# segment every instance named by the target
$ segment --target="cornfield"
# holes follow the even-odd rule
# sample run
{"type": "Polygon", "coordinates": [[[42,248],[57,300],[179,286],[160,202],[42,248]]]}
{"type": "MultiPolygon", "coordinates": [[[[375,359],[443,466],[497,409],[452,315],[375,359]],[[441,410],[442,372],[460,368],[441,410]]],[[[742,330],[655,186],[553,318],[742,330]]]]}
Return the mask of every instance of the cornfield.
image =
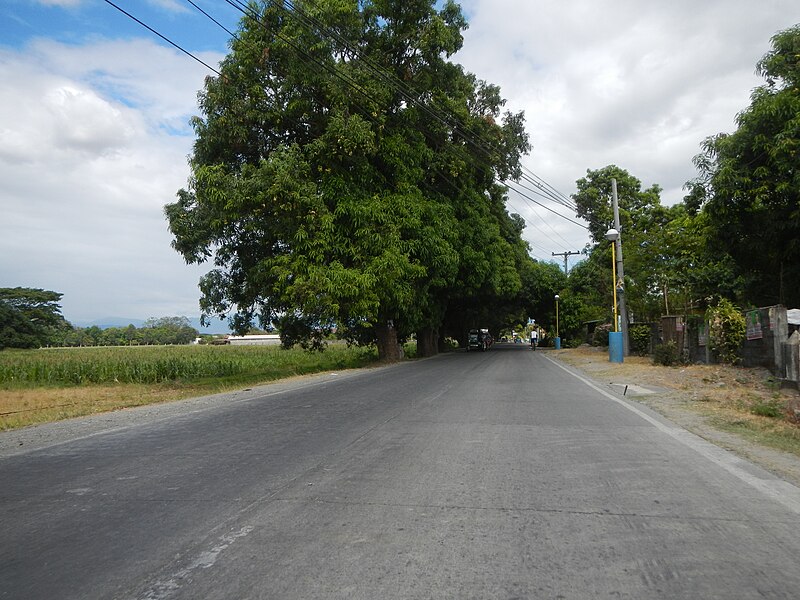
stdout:
{"type": "Polygon", "coordinates": [[[252,378],[266,381],[288,376],[338,369],[363,366],[377,359],[373,350],[333,345],[324,352],[311,354],[300,350],[284,350],[278,347],[250,346],[143,346],[88,348],[64,348],[0,352],[0,389],[15,389],[31,387],[74,386],[97,384],[154,384],[172,382],[188,382],[219,378],[252,378]]]}

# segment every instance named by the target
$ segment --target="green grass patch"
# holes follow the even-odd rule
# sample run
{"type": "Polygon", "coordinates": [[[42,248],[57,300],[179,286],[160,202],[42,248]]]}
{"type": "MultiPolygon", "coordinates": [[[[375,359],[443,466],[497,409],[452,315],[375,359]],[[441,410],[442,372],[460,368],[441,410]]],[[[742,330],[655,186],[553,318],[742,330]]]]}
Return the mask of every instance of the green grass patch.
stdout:
{"type": "Polygon", "coordinates": [[[13,389],[55,386],[76,386],[98,384],[154,384],[172,382],[192,383],[207,380],[244,381],[269,381],[286,377],[330,370],[361,367],[376,361],[377,355],[373,348],[350,348],[341,344],[334,344],[323,353],[309,353],[299,349],[285,350],[275,346],[146,346],[87,348],[63,348],[0,352],[0,389],[13,389]]]}
{"type": "Polygon", "coordinates": [[[377,351],[373,348],[351,348],[337,342],[321,353],[310,353],[300,349],[284,350],[277,346],[152,346],[88,348],[65,348],[0,352],[0,431],[40,423],[226,391],[301,375],[363,367],[377,363],[377,351]]]}
{"type": "Polygon", "coordinates": [[[710,420],[714,426],[724,431],[737,434],[750,441],[795,455],[800,457],[800,428],[784,422],[778,421],[770,417],[757,417],[743,418],[716,416],[710,420]]]}

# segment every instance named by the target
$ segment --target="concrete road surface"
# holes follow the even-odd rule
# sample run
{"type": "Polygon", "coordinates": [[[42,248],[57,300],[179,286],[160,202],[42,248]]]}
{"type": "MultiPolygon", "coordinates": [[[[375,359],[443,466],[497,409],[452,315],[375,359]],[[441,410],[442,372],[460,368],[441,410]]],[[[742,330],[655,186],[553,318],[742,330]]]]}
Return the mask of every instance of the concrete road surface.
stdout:
{"type": "Polygon", "coordinates": [[[520,345],[498,344],[487,353],[461,352],[385,368],[321,376],[234,394],[0,434],[0,599],[27,599],[302,599],[725,598],[795,598],[800,597],[800,492],[795,487],[690,435],[640,406],[602,390],[551,359],[554,354],[520,345]]]}

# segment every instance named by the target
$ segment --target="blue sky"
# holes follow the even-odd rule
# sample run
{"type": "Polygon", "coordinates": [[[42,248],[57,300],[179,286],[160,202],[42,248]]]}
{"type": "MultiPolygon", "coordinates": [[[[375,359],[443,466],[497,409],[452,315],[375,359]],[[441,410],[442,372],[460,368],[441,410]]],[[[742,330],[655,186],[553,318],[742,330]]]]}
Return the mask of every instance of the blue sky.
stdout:
{"type": "MultiPolygon", "coordinates": [[[[193,140],[189,119],[197,113],[196,96],[210,72],[101,0],[3,0],[0,9],[0,287],[39,287],[62,292],[64,316],[77,323],[105,317],[138,318],[199,314],[197,280],[209,267],[187,266],[172,247],[162,210],[188,178],[187,160],[193,140]]],[[[524,110],[534,148],[524,165],[567,195],[575,192],[575,181],[589,170],[616,163],[649,185],[656,183],[664,188],[663,201],[669,205],[682,199],[682,185],[695,175],[691,161],[706,136],[734,129],[734,115],[747,106],[752,89],[761,83],[754,71],[773,34],[800,21],[796,0],[490,0],[463,0],[462,5],[470,21],[463,50],[454,58],[479,77],[499,85],[511,111],[524,110]]],[[[216,66],[227,51],[228,34],[183,0],[114,0],[118,5],[210,64],[216,66]]],[[[551,253],[582,249],[588,240],[585,230],[512,193],[508,208],[523,215],[529,225],[525,234],[537,259],[552,260],[551,253]]],[[[223,0],[194,0],[231,30],[241,16],[223,0]]]]}
{"type": "MultiPolygon", "coordinates": [[[[149,35],[141,25],[102,0],[5,0],[0,12],[2,18],[3,44],[20,47],[35,37],[44,37],[64,43],[83,45],[93,38],[130,39],[149,35]]],[[[146,1],[114,0],[114,4],[160,32],[180,45],[196,50],[225,51],[228,35],[208,18],[184,0],[160,0],[146,1]]],[[[215,0],[197,0],[193,2],[233,32],[238,21],[237,13],[229,4],[215,0]]]]}

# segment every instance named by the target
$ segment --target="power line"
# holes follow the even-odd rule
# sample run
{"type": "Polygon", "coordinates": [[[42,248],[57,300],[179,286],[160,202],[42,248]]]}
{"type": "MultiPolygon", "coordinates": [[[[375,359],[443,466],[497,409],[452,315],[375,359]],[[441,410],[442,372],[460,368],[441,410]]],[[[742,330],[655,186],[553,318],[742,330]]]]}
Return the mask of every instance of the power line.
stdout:
{"type": "Polygon", "coordinates": [[[136,17],[126,11],[109,0],[103,0],[108,4],[153,33],[180,51],[218,75],[221,76],[221,73],[193,54],[157,31],[136,17]]]}
{"type": "Polygon", "coordinates": [[[218,21],[199,6],[192,0],[185,0],[190,4],[196,9],[222,29],[226,32],[232,37],[238,39],[237,34],[231,31],[225,26],[218,21]]]}
{"type": "MultiPolygon", "coordinates": [[[[537,230],[542,234],[542,238],[546,239],[556,246],[555,241],[545,233],[532,221],[528,219],[522,214],[518,207],[509,200],[508,205],[522,218],[526,225],[537,230]]],[[[549,261],[549,250],[535,242],[528,239],[527,242],[542,252],[542,254],[536,256],[543,261],[549,261]]]]}
{"type": "Polygon", "coordinates": [[[560,217],[561,218],[581,227],[588,230],[588,226],[584,225],[565,216],[559,213],[553,209],[535,200],[531,197],[506,182],[506,185],[516,192],[521,196],[530,202],[539,206],[560,217]]]}
{"type": "MultiPolygon", "coordinates": [[[[417,98],[411,88],[396,77],[386,73],[358,50],[344,37],[300,9],[289,0],[269,0],[271,4],[282,10],[323,39],[334,38],[351,57],[358,58],[370,73],[386,83],[404,99],[420,109],[491,159],[493,149],[477,134],[458,120],[454,123],[449,120],[456,116],[435,106],[431,107],[417,98]]],[[[376,104],[381,104],[347,74],[339,71],[307,53],[288,38],[276,31],[275,36],[305,59],[323,69],[354,91],[376,104]]],[[[567,197],[530,170],[520,165],[522,179],[530,182],[539,189],[535,190],[517,182],[524,189],[573,210],[575,206],[567,197]]],[[[221,77],[221,73],[154,29],[109,0],[104,1],[138,23],[165,41],[221,77]]],[[[587,229],[587,227],[538,202],[506,181],[500,181],[503,185],[515,191],[527,200],[572,223],[587,229]]],[[[252,8],[239,0],[225,0],[229,5],[243,14],[257,20],[252,8]]],[[[241,39],[192,1],[186,1],[234,38],[241,39]]],[[[354,103],[370,121],[378,122],[371,112],[358,103],[354,103]]],[[[458,191],[464,190],[438,170],[433,170],[458,191]]],[[[317,6],[312,0],[308,0],[310,4],[317,6]]],[[[489,163],[489,168],[494,169],[489,163]]]]}

